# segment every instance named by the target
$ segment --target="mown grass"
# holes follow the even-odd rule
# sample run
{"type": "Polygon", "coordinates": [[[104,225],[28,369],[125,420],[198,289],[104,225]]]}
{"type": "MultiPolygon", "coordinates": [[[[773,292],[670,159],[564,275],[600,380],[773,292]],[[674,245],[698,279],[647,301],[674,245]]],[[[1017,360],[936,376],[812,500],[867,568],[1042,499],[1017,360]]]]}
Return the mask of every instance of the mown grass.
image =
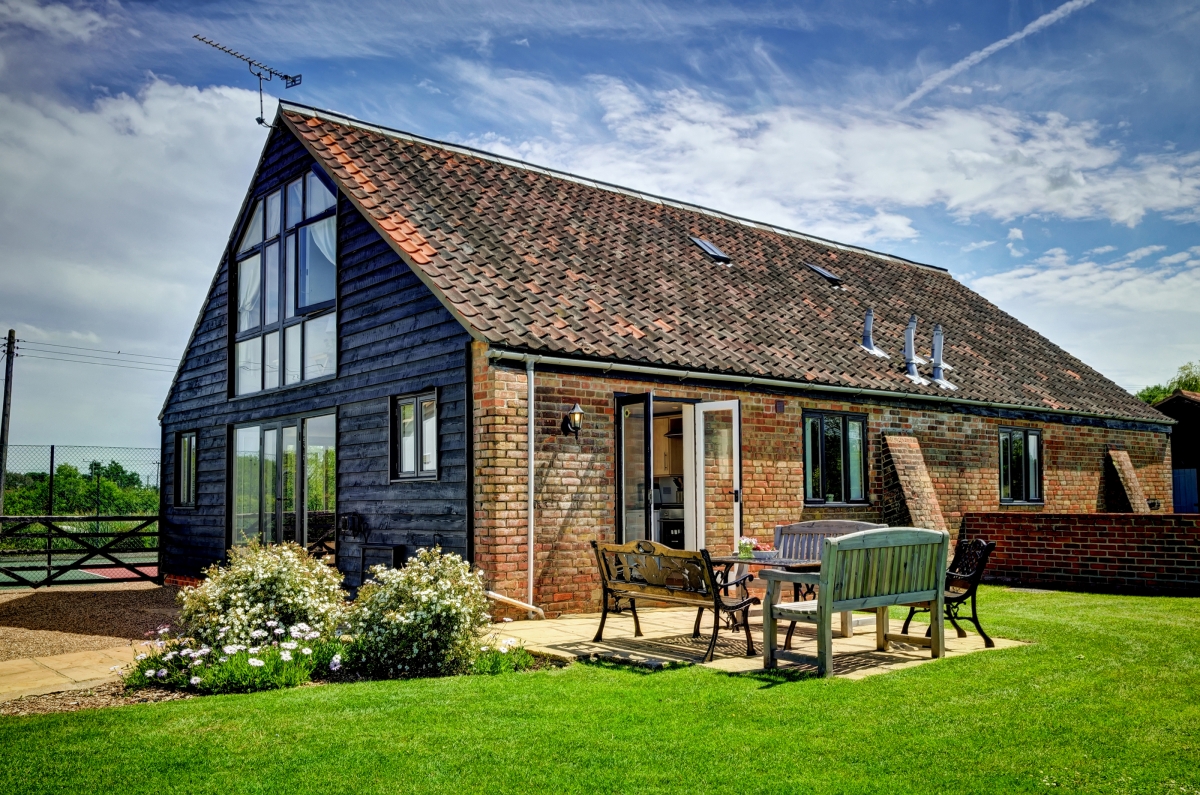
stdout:
{"type": "Polygon", "coordinates": [[[335,685],[41,717],[0,719],[0,790],[7,792],[590,792],[1013,792],[1048,791],[1149,793],[1200,792],[1200,600],[1022,593],[987,587],[980,595],[985,626],[996,635],[1033,642],[1029,646],[959,657],[855,682],[757,674],[729,675],[698,667],[652,673],[607,665],[581,665],[514,674],[335,685]]]}

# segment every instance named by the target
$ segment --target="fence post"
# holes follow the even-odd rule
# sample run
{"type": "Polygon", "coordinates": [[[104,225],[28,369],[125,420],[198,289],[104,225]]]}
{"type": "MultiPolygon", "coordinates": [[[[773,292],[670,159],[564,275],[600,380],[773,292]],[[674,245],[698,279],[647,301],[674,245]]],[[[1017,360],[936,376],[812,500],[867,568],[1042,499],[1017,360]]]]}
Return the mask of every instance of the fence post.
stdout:
{"type": "Polygon", "coordinates": [[[9,329],[5,348],[5,380],[3,390],[3,404],[0,410],[0,516],[4,515],[4,499],[6,483],[9,430],[11,415],[11,401],[14,359],[16,355],[16,345],[15,330],[9,329]]]}
{"type": "Polygon", "coordinates": [[[54,498],[55,480],[55,445],[50,445],[50,457],[48,483],[48,507],[47,516],[54,516],[54,508],[55,502],[54,498]]]}

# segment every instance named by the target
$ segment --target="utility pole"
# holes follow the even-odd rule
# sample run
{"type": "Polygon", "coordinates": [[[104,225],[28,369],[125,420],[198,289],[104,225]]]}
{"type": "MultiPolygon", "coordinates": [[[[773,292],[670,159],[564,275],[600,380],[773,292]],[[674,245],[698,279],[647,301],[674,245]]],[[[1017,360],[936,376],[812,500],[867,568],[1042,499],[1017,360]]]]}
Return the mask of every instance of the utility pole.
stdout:
{"type": "Polygon", "coordinates": [[[16,354],[16,343],[15,330],[9,329],[5,349],[5,376],[2,413],[0,417],[0,516],[4,516],[4,496],[7,467],[13,372],[14,361],[16,354]]]}

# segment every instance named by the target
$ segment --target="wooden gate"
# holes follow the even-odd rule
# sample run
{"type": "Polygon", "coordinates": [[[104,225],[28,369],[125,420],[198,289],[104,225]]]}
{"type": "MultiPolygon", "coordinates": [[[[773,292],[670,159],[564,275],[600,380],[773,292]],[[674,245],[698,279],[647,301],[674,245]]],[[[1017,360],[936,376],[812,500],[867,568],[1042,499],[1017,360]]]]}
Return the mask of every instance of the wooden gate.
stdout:
{"type": "Polygon", "coordinates": [[[157,516],[0,516],[0,588],[75,584],[79,585],[113,582],[158,581],[160,542],[157,516]]]}

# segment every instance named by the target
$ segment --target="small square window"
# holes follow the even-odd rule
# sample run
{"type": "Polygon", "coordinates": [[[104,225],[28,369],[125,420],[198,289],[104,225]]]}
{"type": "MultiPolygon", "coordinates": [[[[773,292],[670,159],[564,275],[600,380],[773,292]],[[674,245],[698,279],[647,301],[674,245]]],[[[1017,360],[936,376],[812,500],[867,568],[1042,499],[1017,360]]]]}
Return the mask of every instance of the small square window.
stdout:
{"type": "Polygon", "coordinates": [[[436,393],[393,398],[392,421],[392,479],[436,478],[438,469],[438,413],[436,393]]]}
{"type": "Polygon", "coordinates": [[[197,431],[178,433],[175,450],[176,460],[176,507],[195,507],[197,490],[196,486],[197,464],[197,431]]]}

